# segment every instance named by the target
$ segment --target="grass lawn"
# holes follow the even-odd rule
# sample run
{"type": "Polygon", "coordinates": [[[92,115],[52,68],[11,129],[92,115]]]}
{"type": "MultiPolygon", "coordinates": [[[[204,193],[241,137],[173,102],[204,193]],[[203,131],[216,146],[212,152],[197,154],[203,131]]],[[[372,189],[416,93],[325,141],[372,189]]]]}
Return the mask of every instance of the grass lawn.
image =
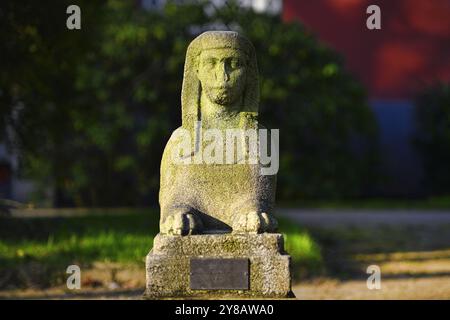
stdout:
{"type": "MultiPolygon", "coordinates": [[[[149,209],[140,209],[132,210],[124,209],[123,213],[119,212],[113,215],[106,215],[93,211],[83,216],[77,216],[26,218],[0,218],[0,289],[17,288],[30,286],[44,288],[64,283],[66,276],[65,272],[67,265],[76,264],[83,268],[89,268],[95,265],[114,265],[125,266],[144,269],[144,259],[152,246],[153,238],[158,231],[158,224],[159,218],[158,211],[149,209]]],[[[292,257],[294,265],[294,274],[297,278],[312,275],[322,272],[322,257],[320,248],[306,231],[282,219],[280,223],[280,230],[285,234],[286,248],[292,257]]]]}
{"type": "MultiPolygon", "coordinates": [[[[139,298],[145,285],[144,258],[152,246],[152,240],[158,229],[158,210],[147,209],[81,210],[67,210],[52,210],[47,216],[29,217],[36,210],[28,212],[27,217],[15,218],[0,218],[0,297],[34,297],[47,298],[56,297],[67,298],[77,294],[81,297],[98,297],[139,298]],[[65,269],[73,263],[82,267],[82,290],[76,293],[67,289],[65,283],[67,276],[65,269]]],[[[360,298],[364,299],[393,298],[450,298],[450,285],[444,285],[450,280],[450,225],[437,223],[433,225],[410,225],[336,226],[332,228],[311,227],[301,228],[288,220],[280,220],[280,230],[285,236],[285,246],[293,261],[293,287],[299,299],[337,299],[360,298]],[[367,266],[374,264],[379,265],[382,271],[383,289],[378,293],[366,289],[367,266]]]]}

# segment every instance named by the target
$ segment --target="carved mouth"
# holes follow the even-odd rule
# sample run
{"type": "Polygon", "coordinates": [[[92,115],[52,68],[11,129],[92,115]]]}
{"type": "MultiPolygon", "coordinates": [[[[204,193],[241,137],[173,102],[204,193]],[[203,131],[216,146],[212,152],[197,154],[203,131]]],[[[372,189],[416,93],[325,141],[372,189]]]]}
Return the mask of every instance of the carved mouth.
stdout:
{"type": "Polygon", "coordinates": [[[216,86],[218,87],[213,87],[213,89],[220,90],[228,90],[232,88],[229,86],[216,86]]]}

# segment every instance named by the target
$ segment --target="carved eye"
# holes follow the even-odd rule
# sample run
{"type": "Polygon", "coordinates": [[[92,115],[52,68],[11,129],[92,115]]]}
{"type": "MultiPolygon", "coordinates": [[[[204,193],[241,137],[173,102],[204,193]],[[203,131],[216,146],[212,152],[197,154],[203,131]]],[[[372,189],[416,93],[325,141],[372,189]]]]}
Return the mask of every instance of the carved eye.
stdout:
{"type": "Polygon", "coordinates": [[[204,61],[204,65],[209,68],[211,68],[215,66],[216,62],[216,60],[214,59],[207,59],[205,60],[204,61]]]}

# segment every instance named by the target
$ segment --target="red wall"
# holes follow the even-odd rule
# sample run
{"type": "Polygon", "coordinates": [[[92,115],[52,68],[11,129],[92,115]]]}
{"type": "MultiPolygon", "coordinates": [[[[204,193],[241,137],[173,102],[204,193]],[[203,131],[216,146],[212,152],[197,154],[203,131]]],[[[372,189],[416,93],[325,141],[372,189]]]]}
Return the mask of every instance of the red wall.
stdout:
{"type": "Polygon", "coordinates": [[[285,21],[299,20],[304,24],[323,41],[327,43],[344,55],[348,69],[367,86],[371,98],[382,99],[396,98],[405,99],[410,98],[427,83],[438,79],[450,82],[450,0],[380,0],[376,1],[360,0],[284,0],[283,9],[283,17],[285,21]],[[381,30],[369,30],[366,26],[366,7],[374,3],[381,7],[381,30]]]}

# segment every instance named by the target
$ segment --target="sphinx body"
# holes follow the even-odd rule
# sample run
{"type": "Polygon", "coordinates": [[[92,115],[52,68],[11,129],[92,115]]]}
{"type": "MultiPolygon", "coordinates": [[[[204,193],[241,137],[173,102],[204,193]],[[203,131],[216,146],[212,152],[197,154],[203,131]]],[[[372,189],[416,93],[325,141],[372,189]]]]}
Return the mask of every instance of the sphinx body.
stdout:
{"type": "MultiPolygon", "coordinates": [[[[161,209],[160,230],[162,234],[184,235],[198,233],[232,232],[258,233],[275,231],[277,226],[276,221],[272,216],[275,198],[276,176],[262,174],[262,165],[258,160],[254,163],[242,163],[238,157],[231,163],[208,163],[191,161],[187,163],[173,162],[173,155],[178,153],[181,139],[188,136],[194,147],[189,156],[196,157],[209,143],[201,138],[201,130],[213,129],[219,134],[225,135],[225,131],[230,129],[256,130],[262,127],[258,124],[258,104],[259,100],[258,75],[254,50],[249,41],[234,32],[215,31],[203,33],[192,42],[187,50],[182,93],[182,126],[173,133],[166,146],[161,165],[160,205],[161,209]]],[[[242,146],[232,144],[233,151],[242,148],[244,157],[249,156],[244,142],[242,146]]],[[[224,145],[224,149],[231,147],[224,145]]]]}

